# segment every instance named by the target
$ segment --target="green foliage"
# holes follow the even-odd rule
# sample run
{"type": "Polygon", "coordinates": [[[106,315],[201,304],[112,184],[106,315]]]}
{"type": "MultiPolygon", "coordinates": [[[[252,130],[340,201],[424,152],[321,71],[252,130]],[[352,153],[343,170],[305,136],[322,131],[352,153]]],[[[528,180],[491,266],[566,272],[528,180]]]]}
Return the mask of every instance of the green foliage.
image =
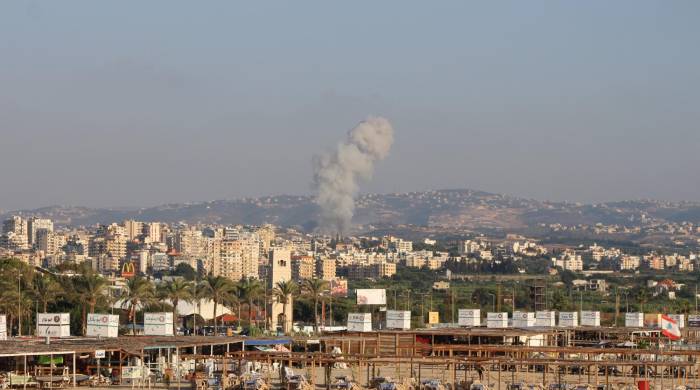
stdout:
{"type": "Polygon", "coordinates": [[[190,265],[186,263],[179,263],[172,272],[171,276],[179,276],[185,278],[185,280],[192,282],[197,278],[197,271],[190,265]]]}
{"type": "Polygon", "coordinates": [[[567,295],[565,295],[561,288],[556,288],[552,293],[551,298],[549,303],[549,307],[553,310],[561,311],[564,310],[569,310],[571,307],[571,301],[567,295]]]}

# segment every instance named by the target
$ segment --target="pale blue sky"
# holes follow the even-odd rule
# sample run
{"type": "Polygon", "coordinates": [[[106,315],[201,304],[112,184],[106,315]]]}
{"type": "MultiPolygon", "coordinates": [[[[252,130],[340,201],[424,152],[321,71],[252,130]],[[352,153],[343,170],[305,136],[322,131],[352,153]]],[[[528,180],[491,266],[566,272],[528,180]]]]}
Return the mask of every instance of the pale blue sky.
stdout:
{"type": "Polygon", "coordinates": [[[53,204],[100,206],[148,205],[284,193],[310,193],[311,155],[331,146],[367,114],[385,115],[395,125],[395,147],[363,191],[385,192],[464,187],[542,199],[596,201],[646,197],[700,201],[700,1],[527,1],[402,1],[181,2],[177,1],[5,1],[0,4],[0,209],[30,208],[53,204]]]}

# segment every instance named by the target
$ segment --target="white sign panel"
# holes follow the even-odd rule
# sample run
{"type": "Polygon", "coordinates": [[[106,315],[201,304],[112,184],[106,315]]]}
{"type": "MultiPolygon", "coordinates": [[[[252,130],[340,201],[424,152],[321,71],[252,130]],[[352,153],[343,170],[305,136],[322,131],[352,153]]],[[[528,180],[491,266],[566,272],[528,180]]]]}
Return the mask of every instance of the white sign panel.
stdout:
{"type": "Polygon", "coordinates": [[[102,359],[106,357],[106,351],[104,350],[96,350],[94,354],[94,357],[97,359],[102,359]]]}
{"type": "Polygon", "coordinates": [[[481,313],[480,309],[458,309],[458,325],[468,327],[477,327],[481,325],[481,313]]]}
{"type": "Polygon", "coordinates": [[[102,314],[92,313],[87,315],[87,330],[86,335],[93,337],[118,337],[119,323],[119,315],[102,314]]]}
{"type": "Polygon", "coordinates": [[[512,318],[514,327],[531,327],[535,325],[536,318],[535,317],[535,313],[530,312],[526,312],[514,311],[512,318]]]}
{"type": "Polygon", "coordinates": [[[348,320],[347,327],[348,331],[365,332],[372,332],[372,324],[371,313],[348,313],[348,320]]]}
{"type": "Polygon", "coordinates": [[[163,336],[173,336],[173,316],[171,312],[160,312],[156,313],[144,313],[144,335],[163,336]]]}
{"type": "Polygon", "coordinates": [[[152,324],[173,324],[173,312],[157,312],[155,313],[144,313],[144,322],[152,324]]]}
{"type": "Polygon", "coordinates": [[[599,311],[581,311],[581,317],[580,321],[582,326],[587,326],[600,327],[601,316],[599,311]]]}
{"type": "Polygon", "coordinates": [[[696,314],[689,314],[688,317],[688,326],[691,327],[700,327],[700,315],[696,314]]]}
{"type": "Polygon", "coordinates": [[[626,313],[625,316],[625,327],[644,327],[644,313],[639,313],[635,312],[633,313],[626,313]]]}
{"type": "Polygon", "coordinates": [[[553,311],[537,311],[536,314],[536,321],[535,325],[539,327],[552,327],[556,326],[556,313],[553,311]]]}
{"type": "Polygon", "coordinates": [[[70,325],[70,313],[37,313],[37,323],[40,325],[70,325]]]}
{"type": "Polygon", "coordinates": [[[70,337],[70,313],[39,313],[37,316],[37,326],[36,330],[37,336],[44,337],[46,336],[51,337],[70,337]]]}
{"type": "Polygon", "coordinates": [[[386,305],[386,289],[357,289],[357,305],[386,305]]]}
{"type": "Polygon", "coordinates": [[[487,328],[508,328],[508,312],[488,312],[487,315],[487,328]]]}
{"type": "Polygon", "coordinates": [[[407,330],[411,328],[411,311],[407,311],[387,310],[386,313],[386,325],[387,329],[396,329],[407,330]]]}
{"type": "Polygon", "coordinates": [[[0,315],[0,340],[7,340],[7,322],[6,315],[0,315]]]}
{"type": "Polygon", "coordinates": [[[562,327],[577,327],[578,325],[578,312],[560,312],[559,315],[559,326],[562,327]]]}

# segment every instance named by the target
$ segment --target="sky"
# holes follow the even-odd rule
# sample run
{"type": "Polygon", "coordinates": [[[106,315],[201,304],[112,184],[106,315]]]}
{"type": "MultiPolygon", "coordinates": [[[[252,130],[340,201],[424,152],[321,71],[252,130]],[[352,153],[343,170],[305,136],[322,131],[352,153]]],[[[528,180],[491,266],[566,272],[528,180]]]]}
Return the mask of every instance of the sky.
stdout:
{"type": "Polygon", "coordinates": [[[98,207],[148,206],[169,203],[281,194],[310,194],[313,155],[334,147],[352,127],[370,114],[388,117],[396,131],[391,155],[378,164],[372,181],[362,186],[362,192],[398,192],[448,188],[469,188],[539,199],[593,202],[646,198],[700,201],[700,2],[694,1],[389,1],[256,1],[252,2],[108,1],[2,1],[0,11],[0,209],[10,210],[59,204],[98,207]]]}

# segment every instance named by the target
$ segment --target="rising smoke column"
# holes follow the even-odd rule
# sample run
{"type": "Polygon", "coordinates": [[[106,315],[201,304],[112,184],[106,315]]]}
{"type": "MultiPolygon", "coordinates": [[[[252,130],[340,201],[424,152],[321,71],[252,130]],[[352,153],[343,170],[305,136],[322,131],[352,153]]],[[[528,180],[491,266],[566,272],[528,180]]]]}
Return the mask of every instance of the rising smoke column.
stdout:
{"type": "Polygon", "coordinates": [[[316,195],[316,202],[321,210],[319,226],[323,232],[344,234],[349,229],[355,208],[354,197],[357,193],[360,182],[364,182],[371,179],[374,169],[374,164],[387,156],[393,142],[393,128],[387,119],[380,117],[369,117],[347,133],[347,139],[337,145],[335,152],[313,157],[314,173],[314,187],[316,195]]]}

